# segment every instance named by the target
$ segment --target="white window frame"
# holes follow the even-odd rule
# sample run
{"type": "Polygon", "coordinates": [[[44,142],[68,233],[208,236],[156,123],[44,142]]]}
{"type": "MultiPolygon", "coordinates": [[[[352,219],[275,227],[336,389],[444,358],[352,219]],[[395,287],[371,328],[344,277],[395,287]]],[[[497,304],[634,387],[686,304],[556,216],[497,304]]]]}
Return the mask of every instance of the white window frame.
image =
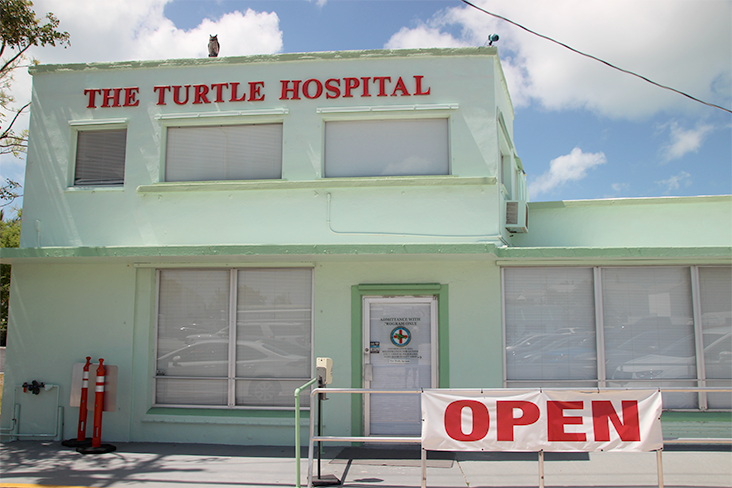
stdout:
{"type": "MultiPolygon", "coordinates": [[[[724,379],[708,378],[706,369],[707,361],[705,351],[707,346],[704,343],[704,331],[701,288],[700,269],[705,268],[731,268],[730,266],[718,265],[706,265],[702,266],[692,266],[692,303],[694,316],[695,334],[695,341],[697,352],[697,362],[699,387],[704,387],[708,386],[707,381],[713,382],[724,381],[724,379]]],[[[700,409],[708,410],[708,396],[714,393],[699,392],[699,403],[700,409]]]]}
{"type": "Polygon", "coordinates": [[[510,154],[506,154],[501,151],[500,154],[500,180],[502,185],[502,189],[506,200],[518,200],[515,197],[515,187],[513,178],[515,174],[513,159],[510,154]]]}
{"type": "MultiPolygon", "coordinates": [[[[497,124],[500,129],[498,132],[498,150],[497,154],[498,160],[497,175],[500,189],[502,184],[502,192],[504,196],[504,200],[519,200],[518,195],[518,184],[517,173],[518,169],[515,160],[515,149],[511,139],[502,113],[498,110],[497,120],[497,124]]],[[[505,223],[505,215],[503,220],[505,223]]]]}
{"type": "MultiPolygon", "coordinates": [[[[303,380],[303,384],[309,380],[313,373],[314,351],[313,343],[314,305],[314,270],[310,267],[250,267],[222,268],[229,271],[229,315],[228,319],[229,335],[228,368],[227,377],[216,378],[217,381],[227,379],[227,405],[187,404],[157,403],[157,382],[158,378],[185,380],[187,377],[161,376],[157,374],[158,340],[159,336],[158,330],[160,298],[161,271],[181,269],[198,270],[221,269],[216,267],[203,266],[201,267],[165,267],[156,269],[154,340],[152,363],[152,396],[151,403],[152,407],[173,408],[221,409],[252,410],[281,410],[290,411],[294,410],[295,406],[274,406],[236,405],[236,382],[242,379],[236,376],[236,361],[231,359],[236,357],[237,299],[238,272],[244,270],[269,269],[306,269],[310,271],[311,275],[310,314],[310,354],[309,361],[311,373],[301,378],[276,378],[280,381],[303,380]]],[[[303,403],[300,408],[309,409],[309,403],[303,403]]],[[[207,377],[195,377],[194,380],[205,380],[207,377]]]]}
{"type": "Polygon", "coordinates": [[[69,125],[71,129],[69,144],[69,159],[67,179],[67,186],[69,190],[98,189],[107,189],[114,190],[123,188],[127,169],[127,146],[128,126],[127,119],[101,119],[97,120],[78,120],[70,121],[69,125]],[[126,130],[126,135],[123,179],[122,183],[104,184],[76,184],[76,176],[79,133],[85,132],[120,131],[118,130],[126,130]]]}
{"type": "MultiPolygon", "coordinates": [[[[659,379],[658,382],[696,382],[700,388],[706,386],[705,366],[706,362],[703,340],[702,315],[701,305],[699,269],[705,267],[730,267],[722,264],[716,265],[692,265],[681,264],[664,266],[662,267],[685,268],[689,270],[691,295],[690,299],[694,331],[696,368],[697,372],[696,378],[691,379],[665,380],[659,379]]],[[[607,383],[605,365],[604,308],[603,297],[602,270],[610,268],[627,268],[632,266],[592,266],[593,272],[595,308],[595,323],[597,343],[597,386],[601,388],[605,387],[607,383]]],[[[541,380],[508,380],[507,376],[508,368],[506,353],[507,323],[506,318],[506,280],[505,273],[506,269],[504,265],[501,270],[502,312],[503,356],[503,384],[506,388],[509,382],[514,383],[528,382],[536,383],[541,380]]],[[[670,409],[673,410],[708,411],[727,411],[731,409],[709,409],[707,402],[707,393],[702,391],[697,393],[698,397],[698,407],[694,409],[670,409]]],[[[588,380],[564,380],[569,383],[588,380]]],[[[542,268],[551,266],[530,266],[534,268],[542,268]]],[[[646,268],[650,268],[655,266],[640,266],[646,268]]],[[[587,266],[577,266],[576,267],[587,268],[587,266]]],[[[634,380],[626,380],[630,383],[634,380]]]]}

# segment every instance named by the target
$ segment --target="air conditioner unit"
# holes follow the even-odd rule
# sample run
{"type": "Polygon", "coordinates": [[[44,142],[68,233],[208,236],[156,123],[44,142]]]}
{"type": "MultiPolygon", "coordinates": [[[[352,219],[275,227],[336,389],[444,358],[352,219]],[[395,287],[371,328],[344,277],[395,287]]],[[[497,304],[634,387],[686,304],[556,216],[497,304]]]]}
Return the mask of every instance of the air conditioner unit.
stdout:
{"type": "Polygon", "coordinates": [[[505,213],[506,217],[506,229],[511,232],[516,233],[524,233],[528,232],[528,206],[526,200],[510,200],[505,202],[506,204],[506,209],[505,213]]]}

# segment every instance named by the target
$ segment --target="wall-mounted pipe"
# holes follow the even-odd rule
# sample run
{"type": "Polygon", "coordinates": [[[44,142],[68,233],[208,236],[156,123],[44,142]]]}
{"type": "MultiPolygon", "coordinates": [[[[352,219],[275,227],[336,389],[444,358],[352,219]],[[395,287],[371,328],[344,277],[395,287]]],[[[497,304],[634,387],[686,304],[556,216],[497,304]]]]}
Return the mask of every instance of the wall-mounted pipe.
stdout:
{"type": "Polygon", "coordinates": [[[60,391],[60,386],[55,384],[44,384],[44,391],[56,390],[55,403],[56,417],[54,422],[55,426],[54,432],[50,433],[20,433],[20,404],[16,402],[17,390],[24,388],[23,385],[17,385],[13,390],[13,404],[14,406],[11,427],[0,430],[0,436],[8,436],[12,442],[20,437],[25,438],[52,438],[55,440],[60,441],[63,435],[63,407],[59,405],[60,391]]]}
{"type": "Polygon", "coordinates": [[[334,234],[339,235],[364,236],[387,236],[410,237],[439,238],[461,239],[470,238],[475,238],[490,241],[500,240],[504,246],[508,246],[508,242],[501,234],[493,235],[483,234],[467,235],[445,234],[411,233],[375,231],[341,231],[334,229],[331,220],[332,195],[329,191],[326,195],[326,223],[329,231],[334,234]]]}
{"type": "MultiPolygon", "coordinates": [[[[20,414],[20,405],[13,403],[14,406],[13,411],[13,416],[11,420],[11,426],[8,428],[0,428],[0,436],[5,435],[13,436],[13,433],[17,432],[18,423],[18,419],[20,414]]],[[[10,440],[16,440],[14,437],[10,440]]]]}
{"type": "Polygon", "coordinates": [[[41,247],[41,230],[42,222],[39,220],[35,220],[35,226],[37,242],[37,247],[41,247]]]}

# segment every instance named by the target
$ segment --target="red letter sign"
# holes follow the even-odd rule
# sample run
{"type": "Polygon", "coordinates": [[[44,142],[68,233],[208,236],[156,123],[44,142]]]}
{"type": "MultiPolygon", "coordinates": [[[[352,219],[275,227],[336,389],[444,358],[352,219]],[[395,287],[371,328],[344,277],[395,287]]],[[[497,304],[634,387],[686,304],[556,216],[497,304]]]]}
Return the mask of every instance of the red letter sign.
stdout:
{"type": "Polygon", "coordinates": [[[280,99],[285,100],[289,99],[288,97],[288,93],[292,93],[292,100],[299,100],[299,86],[302,80],[281,80],[282,91],[280,99]],[[291,81],[294,87],[290,88],[290,83],[291,81]]]}
{"type": "Polygon", "coordinates": [[[309,99],[313,99],[318,98],[322,95],[323,91],[323,85],[319,80],[315,79],[307,79],[303,84],[302,91],[304,96],[309,99]],[[310,90],[310,86],[315,83],[315,93],[311,95],[310,90]]]}
{"type": "Polygon", "coordinates": [[[89,101],[87,107],[88,108],[96,108],[95,101],[95,96],[97,93],[101,94],[101,89],[85,89],[84,92],[85,96],[87,93],[89,96],[89,101]]]}
{"type": "Polygon", "coordinates": [[[498,401],[497,402],[497,441],[514,441],[514,426],[519,425],[526,426],[534,423],[540,418],[540,411],[537,405],[528,401],[498,401]],[[521,409],[521,416],[516,419],[513,415],[514,409],[521,409]]]}
{"type": "Polygon", "coordinates": [[[138,106],[140,101],[136,99],[137,92],[139,94],[139,87],[128,87],[124,88],[125,92],[125,100],[124,105],[125,107],[132,106],[138,106]]]}
{"type": "Polygon", "coordinates": [[[265,99],[265,95],[260,93],[264,85],[264,82],[259,82],[249,82],[250,92],[250,101],[262,101],[265,99]]]}
{"type": "Polygon", "coordinates": [[[460,400],[449,404],[445,411],[444,421],[447,434],[452,438],[458,441],[476,441],[485,437],[488,432],[490,423],[488,410],[484,404],[480,402],[472,400],[460,400]],[[472,431],[468,434],[464,433],[462,429],[462,414],[463,408],[470,408],[472,412],[472,431]]]}
{"type": "Polygon", "coordinates": [[[583,409],[583,401],[570,401],[566,402],[560,401],[547,401],[547,408],[548,438],[549,442],[562,441],[585,441],[587,436],[583,433],[567,433],[564,429],[564,425],[582,425],[582,416],[568,417],[564,417],[564,410],[577,409],[583,409]]]}
{"type": "Polygon", "coordinates": [[[640,441],[640,428],[637,401],[622,401],[622,407],[624,424],[619,419],[617,413],[610,401],[592,401],[593,424],[595,437],[595,441],[609,441],[610,439],[608,420],[612,422],[622,441],[640,441]]]}
{"type": "Polygon", "coordinates": [[[660,419],[662,408],[661,392],[657,390],[593,390],[549,389],[495,389],[487,390],[477,389],[429,389],[421,392],[422,428],[422,448],[426,450],[452,451],[579,452],[618,451],[632,452],[653,451],[664,448],[660,419]],[[491,420],[496,427],[489,430],[491,420]]]}
{"type": "Polygon", "coordinates": [[[157,105],[166,105],[165,100],[165,93],[166,91],[170,91],[171,88],[168,84],[168,86],[156,86],[152,89],[157,92],[158,92],[158,100],[157,105]]]}
{"type": "Polygon", "coordinates": [[[180,90],[183,86],[173,86],[173,99],[175,103],[179,105],[183,105],[188,103],[189,95],[189,91],[190,85],[184,85],[185,87],[185,100],[181,101],[180,98],[180,90]]]}

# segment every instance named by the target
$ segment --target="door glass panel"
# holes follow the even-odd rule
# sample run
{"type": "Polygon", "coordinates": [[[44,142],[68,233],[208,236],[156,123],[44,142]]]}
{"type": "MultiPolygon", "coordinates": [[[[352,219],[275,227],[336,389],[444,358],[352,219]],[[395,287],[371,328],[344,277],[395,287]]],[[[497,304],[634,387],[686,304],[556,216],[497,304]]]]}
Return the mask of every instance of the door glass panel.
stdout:
{"type": "MultiPolygon", "coordinates": [[[[403,298],[401,299],[367,299],[367,314],[369,325],[367,368],[371,367],[371,380],[366,382],[368,388],[386,390],[416,390],[433,387],[431,350],[433,310],[431,298],[403,298]]],[[[370,435],[419,435],[421,431],[420,395],[378,394],[371,394],[369,399],[370,435]]]]}

